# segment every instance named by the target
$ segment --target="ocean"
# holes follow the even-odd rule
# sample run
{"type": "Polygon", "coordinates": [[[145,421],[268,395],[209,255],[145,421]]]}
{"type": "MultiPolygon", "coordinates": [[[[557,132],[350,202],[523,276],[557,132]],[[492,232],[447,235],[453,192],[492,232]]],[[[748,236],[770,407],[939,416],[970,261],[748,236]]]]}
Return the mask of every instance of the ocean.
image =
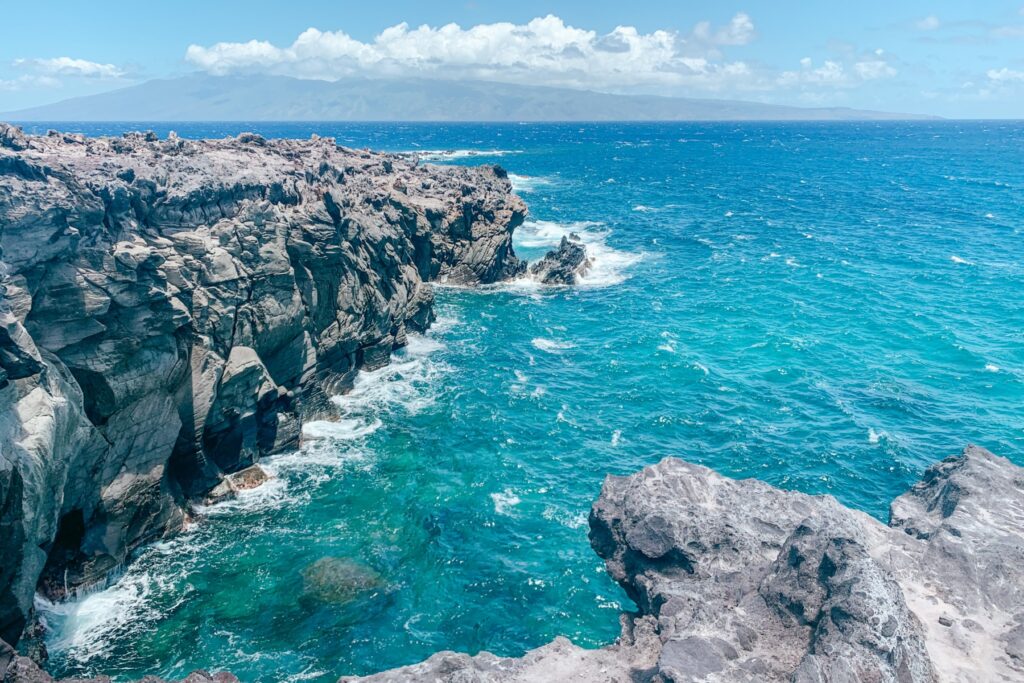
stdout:
{"type": "MultiPolygon", "coordinates": [[[[572,231],[586,242],[595,265],[580,287],[544,289],[526,280],[478,290],[438,288],[438,323],[382,369],[359,376],[354,392],[336,399],[337,420],[308,424],[304,449],[266,462],[272,482],[209,509],[183,534],[144,549],[113,585],[62,605],[42,605],[54,674],[105,673],[123,681],[149,673],[177,678],[196,668],[232,671],[244,681],[325,681],[411,663],[444,649],[515,656],[563,634],[582,646],[601,646],[618,636],[618,614],[633,607],[588,545],[586,516],[606,474],[627,474],[670,455],[704,464],[730,476],[759,478],[780,487],[828,495],[885,521],[889,501],[909,487],[929,464],[974,442],[1024,465],[1024,122],[883,123],[461,124],[173,124],[144,126],[189,137],[217,137],[249,130],[273,137],[333,136],[343,145],[425,153],[435,163],[500,163],[532,212],[515,237],[517,254],[534,260],[572,231]],[[327,603],[303,595],[303,571],[327,556],[352,559],[378,573],[379,589],[354,601],[327,603]]],[[[99,135],[140,128],[129,124],[41,124],[35,132],[51,127],[99,135]]]]}

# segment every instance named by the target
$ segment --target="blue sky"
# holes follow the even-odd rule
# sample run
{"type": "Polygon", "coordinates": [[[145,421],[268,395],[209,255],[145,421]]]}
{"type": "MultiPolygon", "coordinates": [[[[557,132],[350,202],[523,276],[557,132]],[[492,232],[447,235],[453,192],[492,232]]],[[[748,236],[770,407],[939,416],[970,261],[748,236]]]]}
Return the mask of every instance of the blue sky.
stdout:
{"type": "Polygon", "coordinates": [[[5,2],[0,13],[0,112],[121,87],[151,79],[203,71],[214,74],[271,73],[309,78],[334,79],[357,75],[375,77],[471,78],[627,92],[744,99],[796,105],[834,105],[961,117],[1024,117],[1024,1],[938,2],[860,0],[854,3],[752,0],[744,2],[632,2],[504,0],[332,2],[309,0],[228,2],[181,0],[174,2],[102,1],[98,2],[5,2]]]}

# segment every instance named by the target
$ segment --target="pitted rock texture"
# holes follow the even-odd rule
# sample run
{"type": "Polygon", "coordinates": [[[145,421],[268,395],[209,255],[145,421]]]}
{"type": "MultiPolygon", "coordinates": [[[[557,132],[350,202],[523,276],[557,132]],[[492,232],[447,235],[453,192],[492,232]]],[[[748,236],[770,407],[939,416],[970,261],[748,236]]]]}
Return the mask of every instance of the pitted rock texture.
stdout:
{"type": "Polygon", "coordinates": [[[219,140],[192,141],[141,134],[92,139],[77,135],[26,136],[16,127],[0,124],[0,545],[0,640],[17,642],[37,585],[53,597],[97,579],[126,559],[132,549],[181,526],[185,500],[199,499],[230,474],[299,442],[301,420],[327,410],[327,396],[349,389],[357,369],[386,365],[392,350],[405,344],[407,331],[425,329],[432,320],[431,280],[473,285],[514,277],[525,268],[512,251],[511,234],[527,213],[501,168],[420,166],[412,159],[341,148],[330,139],[270,140],[251,134],[219,140]]]}
{"type": "Polygon", "coordinates": [[[623,636],[615,645],[598,650],[582,650],[561,639],[517,659],[439,653],[422,663],[363,678],[342,678],[347,682],[437,681],[482,683],[588,681],[679,683],[701,682],[894,683],[1024,681],[1024,470],[978,447],[969,447],[960,455],[935,464],[913,489],[893,501],[890,526],[839,504],[834,498],[782,491],[757,480],[731,480],[706,468],[670,458],[629,477],[608,477],[590,516],[591,542],[611,574],[637,603],[640,614],[623,616],[623,636]]]}

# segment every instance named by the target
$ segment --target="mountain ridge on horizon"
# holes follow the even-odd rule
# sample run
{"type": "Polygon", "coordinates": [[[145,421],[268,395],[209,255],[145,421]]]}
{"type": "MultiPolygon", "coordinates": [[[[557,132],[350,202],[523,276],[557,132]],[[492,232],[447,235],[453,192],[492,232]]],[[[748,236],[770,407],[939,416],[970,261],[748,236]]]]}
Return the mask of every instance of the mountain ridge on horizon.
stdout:
{"type": "Polygon", "coordinates": [[[125,88],[0,114],[0,119],[16,122],[61,121],[349,121],[455,122],[658,121],[736,121],[745,120],[812,121],[937,120],[936,116],[853,109],[845,107],[801,107],[744,101],[640,95],[621,95],[546,86],[529,86],[486,81],[451,81],[424,79],[347,79],[336,81],[309,80],[283,76],[216,76],[193,74],[169,79],[156,79],[125,88]]]}

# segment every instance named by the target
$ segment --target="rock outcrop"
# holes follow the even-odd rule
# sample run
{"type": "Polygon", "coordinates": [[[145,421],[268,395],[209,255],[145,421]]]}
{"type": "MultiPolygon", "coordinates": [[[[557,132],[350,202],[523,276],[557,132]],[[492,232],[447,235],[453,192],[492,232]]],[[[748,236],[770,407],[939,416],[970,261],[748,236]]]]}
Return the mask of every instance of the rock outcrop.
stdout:
{"type": "Polygon", "coordinates": [[[670,458],[629,477],[608,477],[591,514],[591,542],[611,573],[638,605],[640,614],[625,617],[622,638],[610,647],[589,652],[561,639],[517,659],[440,653],[419,664],[367,677],[341,680],[380,683],[395,681],[554,682],[571,680],[674,683],[705,682],[892,683],[1024,681],[1024,470],[978,447],[968,447],[963,453],[932,466],[919,484],[893,502],[889,526],[839,504],[835,499],[779,490],[756,480],[731,480],[706,468],[670,458]]]}
{"type": "Polygon", "coordinates": [[[432,320],[431,280],[471,285],[516,277],[525,267],[512,252],[511,235],[527,212],[500,167],[419,166],[413,159],[341,148],[330,139],[270,140],[251,134],[220,140],[159,139],[151,133],[92,139],[77,135],[26,136],[17,128],[0,124],[0,556],[0,641],[17,642],[38,587],[53,598],[100,579],[139,546],[181,526],[189,500],[200,500],[230,474],[299,443],[301,420],[325,412],[329,395],[346,391],[359,369],[383,366],[409,332],[426,328],[432,320]]]}
{"type": "Polygon", "coordinates": [[[550,285],[576,285],[590,268],[590,263],[585,246],[576,235],[562,237],[558,248],[551,250],[540,260],[530,266],[529,273],[543,284],[550,285]]]}

